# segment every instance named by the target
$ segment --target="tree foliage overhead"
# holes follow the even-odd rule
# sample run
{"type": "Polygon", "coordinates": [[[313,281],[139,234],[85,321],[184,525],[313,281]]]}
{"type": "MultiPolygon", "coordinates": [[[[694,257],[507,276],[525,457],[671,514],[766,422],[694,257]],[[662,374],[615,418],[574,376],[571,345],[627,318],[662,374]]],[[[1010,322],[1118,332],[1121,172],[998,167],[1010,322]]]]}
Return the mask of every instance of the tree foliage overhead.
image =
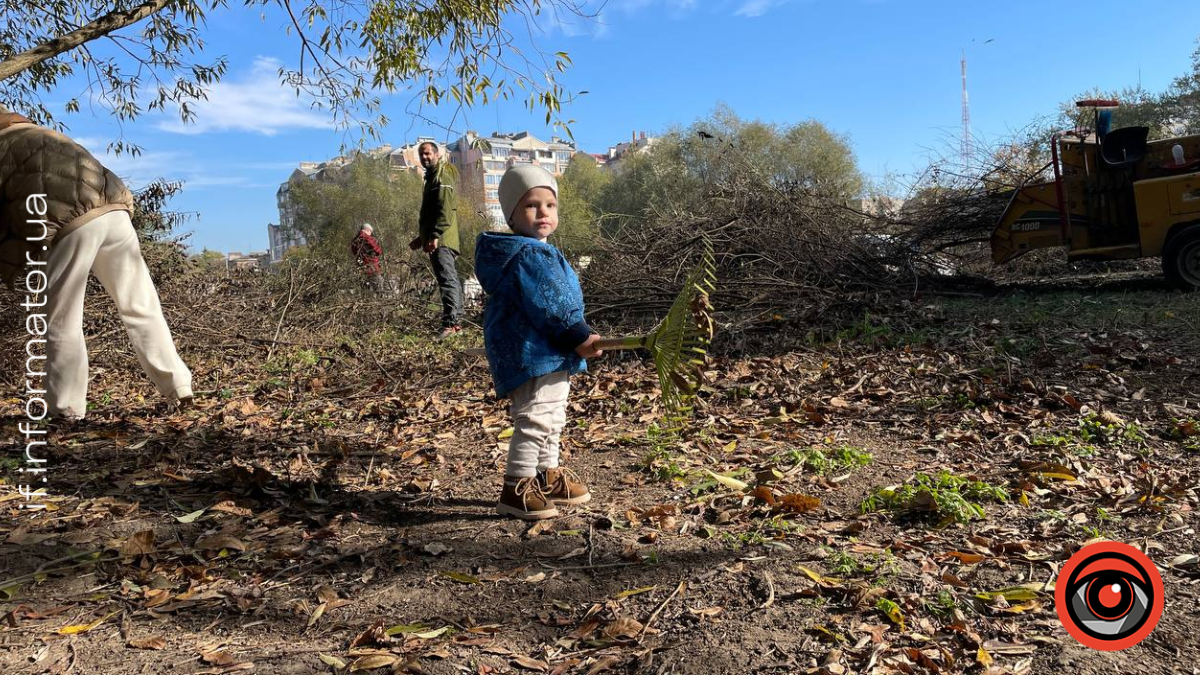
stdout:
{"type": "Polygon", "coordinates": [[[167,210],[167,203],[182,190],[183,183],[179,181],[167,181],[163,179],[157,179],[133,193],[134,201],[134,210],[132,216],[132,223],[144,240],[161,240],[169,236],[172,230],[193,214],[185,212],[171,211],[167,210]]]}
{"type": "MultiPolygon", "coordinates": [[[[567,94],[554,77],[572,63],[565,52],[525,51],[513,31],[535,30],[548,13],[568,12],[588,17],[578,0],[343,0],[333,3],[322,0],[244,0],[245,6],[284,15],[298,52],[295,67],[279,69],[280,80],[309,97],[341,126],[356,125],[373,137],[386,123],[377,93],[406,85],[416,91],[417,106],[451,101],[466,107],[496,99],[526,96],[528,108],[545,110],[547,122],[567,127],[560,115],[567,94]]],[[[59,127],[49,96],[75,75],[84,77],[84,91],[70,93],[61,113],[78,110],[82,100],[95,101],[121,120],[131,120],[149,110],[166,110],[173,105],[185,121],[194,118],[193,104],[227,73],[226,57],[205,58],[203,35],[208,15],[229,10],[229,0],[0,0],[0,101],[40,123],[59,127]]]]}

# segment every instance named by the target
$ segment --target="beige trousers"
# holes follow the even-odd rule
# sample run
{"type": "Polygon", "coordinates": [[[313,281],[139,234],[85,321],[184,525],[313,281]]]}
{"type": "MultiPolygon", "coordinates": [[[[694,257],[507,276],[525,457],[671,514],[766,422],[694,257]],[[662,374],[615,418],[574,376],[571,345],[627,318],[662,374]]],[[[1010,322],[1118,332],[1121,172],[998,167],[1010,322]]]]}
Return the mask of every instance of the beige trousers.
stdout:
{"type": "Polygon", "coordinates": [[[161,308],[159,297],[141,254],[138,238],[126,211],[114,211],[97,218],[55,243],[48,261],[47,403],[51,417],[83,417],[86,413],[88,378],[88,358],[83,329],[83,310],[89,272],[94,273],[112,299],[127,331],[140,364],[160,393],[173,402],[191,395],[191,373],[178,355],[161,308]]]}
{"type": "Polygon", "coordinates": [[[566,412],[570,386],[569,375],[565,372],[557,372],[529,380],[511,392],[510,414],[513,420],[514,432],[510,440],[505,476],[522,477],[534,476],[540,471],[558,467],[561,434],[566,422],[566,412]]]}

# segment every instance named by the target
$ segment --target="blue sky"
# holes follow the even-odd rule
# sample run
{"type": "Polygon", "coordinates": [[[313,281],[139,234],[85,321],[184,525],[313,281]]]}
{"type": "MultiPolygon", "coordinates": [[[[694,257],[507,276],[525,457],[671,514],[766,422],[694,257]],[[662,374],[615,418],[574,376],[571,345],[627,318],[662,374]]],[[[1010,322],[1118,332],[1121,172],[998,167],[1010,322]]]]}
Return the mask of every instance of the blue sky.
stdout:
{"type": "MultiPolygon", "coordinates": [[[[1086,4],[1024,0],[1001,3],[932,0],[609,0],[598,22],[564,24],[548,20],[538,42],[547,52],[568,51],[575,65],[562,80],[570,89],[589,91],[566,110],[581,150],[601,153],[636,130],[651,133],[707,115],[719,101],[730,105],[742,118],[789,124],[814,117],[851,139],[862,170],[872,178],[919,169],[931,153],[956,147],[960,126],[960,54],[967,51],[973,132],[981,139],[999,138],[1056,109],[1058,103],[1091,87],[1118,88],[1140,82],[1152,92],[1187,70],[1200,32],[1200,3],[1179,0],[1097,1],[1086,4]]],[[[227,55],[230,72],[197,109],[198,122],[185,126],[172,116],[148,115],[124,126],[124,136],[145,149],[140,157],[108,157],[105,162],[136,186],[158,176],[187,182],[172,207],[199,214],[185,225],[193,248],[248,251],[267,248],[266,224],[278,220],[274,191],[300,160],[321,160],[337,155],[341,144],[353,140],[276,83],[275,68],[296,63],[298,43],[285,34],[283,16],[237,8],[212,13],[208,21],[206,55],[227,55]]],[[[548,139],[544,117],[512,102],[469,111],[454,126],[481,132],[526,130],[548,139]]],[[[102,110],[85,107],[81,113],[62,117],[72,136],[99,153],[121,130],[102,110]]],[[[382,139],[397,146],[425,134],[451,140],[446,133],[412,120],[404,112],[412,93],[402,92],[385,97],[384,112],[393,120],[382,139]]],[[[49,101],[64,101],[76,92],[63,87],[49,101]]],[[[440,122],[449,124],[449,111],[434,110],[440,122]]]]}

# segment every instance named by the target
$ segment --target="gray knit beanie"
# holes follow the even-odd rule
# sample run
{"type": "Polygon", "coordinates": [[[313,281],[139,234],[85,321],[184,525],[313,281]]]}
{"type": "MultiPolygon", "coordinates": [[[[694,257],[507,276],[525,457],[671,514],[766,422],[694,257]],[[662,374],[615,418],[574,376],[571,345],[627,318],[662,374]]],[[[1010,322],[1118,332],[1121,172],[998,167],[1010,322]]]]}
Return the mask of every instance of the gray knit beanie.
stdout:
{"type": "Polygon", "coordinates": [[[510,167],[503,176],[498,187],[498,195],[506,222],[510,219],[522,197],[533,188],[542,187],[548,188],[554,192],[557,198],[558,190],[557,181],[551,173],[535,165],[529,164],[524,164],[510,167]]]}

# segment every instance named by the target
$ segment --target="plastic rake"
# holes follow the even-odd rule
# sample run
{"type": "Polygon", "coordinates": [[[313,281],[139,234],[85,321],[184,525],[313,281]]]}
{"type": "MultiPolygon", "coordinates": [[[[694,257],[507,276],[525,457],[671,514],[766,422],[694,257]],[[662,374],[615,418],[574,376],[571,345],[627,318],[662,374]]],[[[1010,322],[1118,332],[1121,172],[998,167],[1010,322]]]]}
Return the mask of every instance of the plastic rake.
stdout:
{"type": "Polygon", "coordinates": [[[652,355],[660,384],[665,423],[663,431],[677,432],[693,410],[691,404],[702,381],[702,371],[715,327],[710,295],[715,289],[716,276],[715,261],[710,240],[706,236],[702,240],[703,251],[700,262],[689,274],[682,290],[673,303],[665,318],[647,335],[599,340],[596,347],[606,350],[635,349],[644,348],[652,355]]]}

